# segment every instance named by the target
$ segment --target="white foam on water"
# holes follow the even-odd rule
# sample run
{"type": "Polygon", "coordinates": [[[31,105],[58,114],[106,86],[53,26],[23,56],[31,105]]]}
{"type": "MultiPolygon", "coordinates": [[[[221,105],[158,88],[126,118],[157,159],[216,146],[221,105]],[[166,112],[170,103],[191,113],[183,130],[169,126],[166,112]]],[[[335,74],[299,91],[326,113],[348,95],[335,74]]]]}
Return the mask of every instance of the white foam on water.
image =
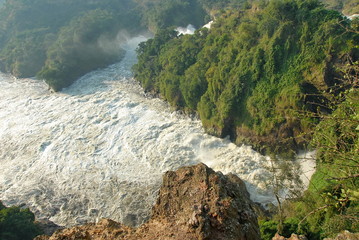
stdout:
{"type": "Polygon", "coordinates": [[[0,198],[7,205],[26,204],[38,218],[48,218],[58,224],[68,226],[95,220],[104,217],[109,218],[132,225],[140,224],[148,218],[162,180],[162,174],[168,170],[174,170],[182,166],[203,162],[216,170],[225,173],[233,172],[246,181],[253,200],[264,203],[273,202],[274,198],[265,181],[271,173],[267,170],[268,158],[254,151],[248,146],[239,147],[228,141],[205,134],[200,122],[173,111],[161,100],[154,98],[148,98],[139,85],[132,77],[130,68],[136,61],[134,50],[139,42],[144,41],[145,37],[137,37],[128,42],[124,47],[127,51],[125,58],[119,63],[90,73],[81,78],[70,87],[58,93],[50,93],[45,83],[34,79],[17,79],[5,74],[0,74],[0,166],[0,198]]]}
{"type": "Polygon", "coordinates": [[[209,29],[210,29],[212,25],[214,22],[215,21],[211,21],[209,22],[202,27],[209,29]]]}
{"type": "Polygon", "coordinates": [[[354,20],[355,18],[359,18],[359,14],[354,14],[346,17],[349,18],[347,19],[354,20]]]}
{"type": "Polygon", "coordinates": [[[195,28],[192,24],[188,24],[190,25],[187,25],[187,27],[177,27],[176,30],[180,36],[182,33],[183,35],[190,34],[194,34],[194,33],[196,29],[195,28]]]}

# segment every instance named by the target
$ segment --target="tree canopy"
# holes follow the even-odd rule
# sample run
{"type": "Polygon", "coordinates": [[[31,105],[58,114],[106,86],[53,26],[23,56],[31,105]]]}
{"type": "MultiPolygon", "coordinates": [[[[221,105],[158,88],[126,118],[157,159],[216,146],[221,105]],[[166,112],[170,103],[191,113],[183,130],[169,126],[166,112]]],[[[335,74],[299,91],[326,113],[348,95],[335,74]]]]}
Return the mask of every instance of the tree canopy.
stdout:
{"type": "Polygon", "coordinates": [[[358,186],[359,172],[358,162],[359,120],[358,78],[359,68],[359,20],[351,21],[337,11],[328,9],[318,0],[273,0],[268,2],[255,2],[238,11],[230,8],[220,12],[210,30],[206,29],[198,29],[194,35],[179,35],[171,29],[158,32],[154,38],[140,45],[138,49],[138,62],[133,68],[136,78],[147,91],[160,96],[166,100],[175,108],[198,114],[207,132],[220,137],[230,136],[237,144],[248,143],[260,150],[286,157],[301,149],[317,149],[317,169],[311,181],[309,189],[304,195],[283,203],[283,212],[260,220],[263,239],[271,239],[278,230],[287,237],[294,232],[305,235],[310,239],[320,239],[333,236],[343,230],[359,232],[359,220],[357,216],[359,208],[358,186]]]}
{"type": "Polygon", "coordinates": [[[19,207],[13,207],[7,208],[0,202],[0,239],[5,240],[30,240],[41,233],[40,229],[34,222],[35,218],[33,213],[28,209],[22,209],[19,207]]]}
{"type": "Polygon", "coordinates": [[[191,23],[198,26],[202,25],[206,14],[201,5],[195,0],[180,1],[176,0],[158,1],[154,0],[148,1],[122,0],[76,0],[62,0],[58,1],[44,0],[29,1],[25,0],[7,0],[0,9],[0,71],[9,72],[18,77],[32,77],[36,75],[40,78],[46,80],[50,87],[57,91],[69,85],[80,76],[90,71],[117,61],[123,56],[123,52],[118,46],[118,35],[119,31],[126,32],[129,36],[137,34],[147,29],[155,30],[171,26],[185,26],[191,23]],[[103,41],[113,42],[113,46],[104,47],[103,41]]]}
{"type": "Polygon", "coordinates": [[[321,3],[315,0],[299,1],[286,0],[288,1],[271,1],[259,8],[254,4],[246,11],[227,10],[217,19],[210,30],[200,29],[194,35],[178,36],[174,33],[169,34],[169,30],[158,32],[154,39],[142,44],[138,49],[139,61],[134,68],[135,77],[143,84],[145,90],[159,94],[173,106],[198,113],[207,131],[215,135],[223,137],[229,135],[236,143],[245,142],[257,145],[280,145],[283,151],[302,146],[309,138],[304,133],[311,131],[307,128],[314,119],[297,117],[294,112],[307,109],[315,110],[317,104],[325,99],[311,95],[327,90],[330,86],[335,84],[338,73],[335,69],[338,64],[345,64],[345,57],[358,58],[358,47],[355,43],[358,39],[358,34],[348,31],[351,22],[337,12],[325,9],[321,3]]]}

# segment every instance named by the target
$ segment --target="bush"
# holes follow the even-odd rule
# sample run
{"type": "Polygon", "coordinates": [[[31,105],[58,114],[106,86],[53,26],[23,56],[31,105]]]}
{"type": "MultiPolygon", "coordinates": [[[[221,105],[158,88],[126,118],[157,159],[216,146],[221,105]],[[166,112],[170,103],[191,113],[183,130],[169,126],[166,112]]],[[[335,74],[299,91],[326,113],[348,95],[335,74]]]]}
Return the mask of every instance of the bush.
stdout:
{"type": "Polygon", "coordinates": [[[0,240],[31,240],[36,236],[41,234],[41,230],[39,228],[34,222],[35,218],[33,213],[28,209],[22,209],[19,207],[15,207],[5,208],[0,202],[0,240]]]}

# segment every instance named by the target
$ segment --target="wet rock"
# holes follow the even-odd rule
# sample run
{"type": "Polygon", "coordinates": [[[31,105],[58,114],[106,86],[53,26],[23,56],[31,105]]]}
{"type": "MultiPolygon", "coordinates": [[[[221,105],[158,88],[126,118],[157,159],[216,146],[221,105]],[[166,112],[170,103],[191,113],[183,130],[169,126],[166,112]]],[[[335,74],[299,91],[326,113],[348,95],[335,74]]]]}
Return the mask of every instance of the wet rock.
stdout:
{"type": "Polygon", "coordinates": [[[199,239],[218,240],[256,240],[260,239],[260,235],[257,221],[257,217],[254,210],[254,203],[249,199],[249,195],[243,181],[233,174],[225,175],[219,172],[217,173],[203,164],[199,164],[194,166],[181,168],[176,171],[170,171],[165,174],[163,178],[163,183],[159,193],[158,199],[152,211],[152,216],[150,220],[138,228],[132,228],[110,220],[104,219],[96,224],[88,224],[68,229],[59,230],[50,237],[46,238],[38,238],[35,240],[42,240],[47,239],[51,240],[90,239],[102,240],[113,239],[140,240],[161,239],[195,240],[199,239]]]}

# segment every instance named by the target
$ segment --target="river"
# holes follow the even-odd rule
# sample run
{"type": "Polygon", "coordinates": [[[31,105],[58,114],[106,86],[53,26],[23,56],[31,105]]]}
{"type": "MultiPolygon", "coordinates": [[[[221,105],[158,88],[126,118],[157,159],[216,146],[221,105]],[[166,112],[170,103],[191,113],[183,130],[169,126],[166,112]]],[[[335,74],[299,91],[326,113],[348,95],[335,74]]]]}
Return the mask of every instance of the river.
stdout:
{"type": "Polygon", "coordinates": [[[59,93],[51,93],[44,82],[33,79],[18,79],[6,74],[0,74],[0,162],[1,166],[0,179],[0,198],[7,205],[23,205],[29,207],[38,218],[48,218],[58,224],[68,226],[79,224],[105,217],[133,225],[140,224],[149,217],[151,207],[155,201],[163,173],[168,170],[174,170],[182,166],[203,162],[216,170],[225,173],[233,172],[245,180],[252,199],[265,204],[275,201],[267,181],[272,177],[268,167],[269,158],[261,155],[248,146],[237,146],[225,139],[220,139],[206,134],[203,130],[200,122],[173,110],[160,99],[148,97],[133,78],[130,70],[132,65],[136,62],[135,49],[138,43],[145,40],[144,36],[130,39],[123,47],[127,50],[125,57],[121,62],[85,75],[68,88],[59,93]]]}

